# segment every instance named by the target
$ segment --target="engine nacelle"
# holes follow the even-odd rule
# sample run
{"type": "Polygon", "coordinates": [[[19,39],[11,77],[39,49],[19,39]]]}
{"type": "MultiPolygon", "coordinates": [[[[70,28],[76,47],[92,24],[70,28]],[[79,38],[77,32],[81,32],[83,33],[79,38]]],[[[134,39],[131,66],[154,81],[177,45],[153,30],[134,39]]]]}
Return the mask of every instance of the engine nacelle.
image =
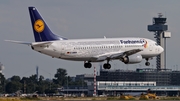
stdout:
{"type": "Polygon", "coordinates": [[[139,54],[135,54],[128,56],[122,59],[122,63],[123,61],[126,65],[127,64],[140,63],[142,60],[142,56],[139,54]]]}

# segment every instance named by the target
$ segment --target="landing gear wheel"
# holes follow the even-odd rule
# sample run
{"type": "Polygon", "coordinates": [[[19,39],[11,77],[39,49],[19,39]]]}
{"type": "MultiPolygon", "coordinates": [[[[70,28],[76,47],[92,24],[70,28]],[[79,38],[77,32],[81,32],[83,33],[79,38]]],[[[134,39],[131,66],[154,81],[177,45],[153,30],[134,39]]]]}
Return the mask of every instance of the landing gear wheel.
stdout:
{"type": "Polygon", "coordinates": [[[146,66],[150,66],[150,62],[148,62],[149,58],[146,58],[146,63],[145,64],[146,66]]]}
{"type": "Polygon", "coordinates": [[[103,66],[104,69],[110,69],[111,67],[112,66],[108,63],[105,63],[103,66]]]}
{"type": "Polygon", "coordinates": [[[84,67],[87,68],[91,68],[92,66],[92,65],[89,61],[88,63],[84,63],[84,67]]]}
{"type": "Polygon", "coordinates": [[[150,62],[146,62],[145,65],[148,66],[150,65],[150,62]]]}

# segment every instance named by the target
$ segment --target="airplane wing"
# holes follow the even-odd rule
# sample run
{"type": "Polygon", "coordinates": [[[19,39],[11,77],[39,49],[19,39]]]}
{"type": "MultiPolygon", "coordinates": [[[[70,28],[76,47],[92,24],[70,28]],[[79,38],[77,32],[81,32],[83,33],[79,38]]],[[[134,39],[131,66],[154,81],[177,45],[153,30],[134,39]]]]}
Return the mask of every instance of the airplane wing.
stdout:
{"type": "Polygon", "coordinates": [[[93,58],[96,59],[98,61],[107,60],[116,59],[120,58],[119,59],[125,56],[128,56],[139,52],[143,50],[141,49],[132,49],[134,50],[125,51],[121,51],[115,52],[107,53],[100,55],[99,55],[93,58]]]}
{"type": "Polygon", "coordinates": [[[141,49],[132,49],[134,50],[125,51],[124,54],[126,56],[128,56],[139,52],[143,50],[141,49]]]}
{"type": "Polygon", "coordinates": [[[32,42],[34,43],[30,42],[19,41],[9,40],[4,40],[6,41],[14,43],[22,44],[26,45],[33,46],[46,47],[51,44],[53,43],[49,41],[45,42],[32,42]]]}

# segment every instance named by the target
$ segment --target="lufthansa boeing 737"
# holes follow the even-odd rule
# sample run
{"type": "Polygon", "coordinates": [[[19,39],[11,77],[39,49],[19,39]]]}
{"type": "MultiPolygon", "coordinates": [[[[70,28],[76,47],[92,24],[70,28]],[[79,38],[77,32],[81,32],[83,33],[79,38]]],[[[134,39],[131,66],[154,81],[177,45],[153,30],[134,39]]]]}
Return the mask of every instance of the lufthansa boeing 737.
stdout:
{"type": "Polygon", "coordinates": [[[111,67],[110,63],[108,63],[112,60],[119,60],[125,63],[125,64],[129,64],[140,63],[144,58],[146,61],[145,65],[148,66],[151,64],[148,61],[149,59],[154,57],[160,54],[165,50],[154,41],[146,38],[135,38],[131,37],[123,38],[109,38],[103,37],[105,38],[89,39],[68,39],[64,37],[59,36],[53,33],[52,32],[47,25],[35,7],[29,7],[29,12],[32,25],[32,27],[34,34],[35,42],[31,42],[33,43],[19,41],[5,40],[11,42],[28,45],[34,50],[43,54],[45,54],[54,58],[77,61],[84,61],[84,67],[87,68],[91,68],[92,66],[91,62],[97,62],[108,61],[103,65],[104,69],[110,69],[111,67]]]}

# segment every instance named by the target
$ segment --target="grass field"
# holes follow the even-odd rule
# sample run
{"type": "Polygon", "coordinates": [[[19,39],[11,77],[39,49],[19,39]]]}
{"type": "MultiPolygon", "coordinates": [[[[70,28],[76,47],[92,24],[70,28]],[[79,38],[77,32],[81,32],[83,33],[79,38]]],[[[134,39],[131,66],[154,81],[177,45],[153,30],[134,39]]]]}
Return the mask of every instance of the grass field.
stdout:
{"type": "MultiPolygon", "coordinates": [[[[111,100],[120,100],[120,97],[75,97],[77,98],[71,97],[44,97],[32,98],[28,98],[14,97],[0,97],[0,101],[42,101],[40,100],[46,101],[50,101],[55,100],[53,101],[59,100],[57,101],[61,100],[65,100],[69,101],[72,100],[70,101],[74,100],[78,101],[82,100],[80,101],[85,100],[83,101],[92,100],[98,100],[100,101],[109,100],[113,101],[111,100]]],[[[180,97],[158,97],[160,98],[155,100],[167,100],[165,101],[170,100],[180,100],[180,97]]],[[[132,100],[139,100],[139,98],[137,97],[133,99],[129,99],[132,100]]],[[[148,99],[151,100],[153,99],[148,99]]]]}

